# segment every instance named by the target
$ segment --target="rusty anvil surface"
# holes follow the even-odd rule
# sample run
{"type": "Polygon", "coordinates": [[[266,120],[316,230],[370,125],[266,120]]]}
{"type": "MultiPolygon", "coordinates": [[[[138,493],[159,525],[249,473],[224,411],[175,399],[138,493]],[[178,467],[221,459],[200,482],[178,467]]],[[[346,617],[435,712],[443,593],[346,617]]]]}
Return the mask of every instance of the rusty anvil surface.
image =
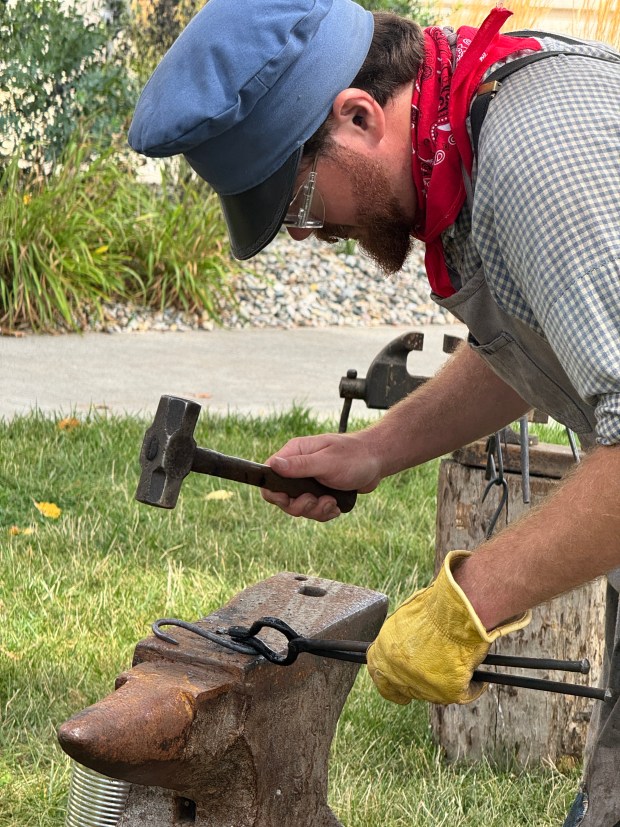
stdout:
{"type": "MultiPolygon", "coordinates": [[[[192,823],[205,827],[334,827],[339,823],[327,803],[327,777],[329,750],[339,716],[359,668],[357,664],[302,655],[289,667],[276,666],[257,656],[232,652],[179,628],[170,629],[180,645],[176,646],[151,636],[137,644],[132,669],[119,676],[114,693],[73,716],[58,729],[59,744],[74,760],[103,774],[144,786],[133,786],[119,827],[165,827],[178,823],[179,793],[196,808],[192,823]]],[[[256,619],[268,615],[283,619],[305,637],[370,640],[376,636],[388,609],[385,595],[355,586],[286,571],[247,589],[198,624],[212,632],[235,625],[249,626],[256,619]]],[[[283,653],[287,641],[272,629],[260,633],[267,644],[283,653]]]]}

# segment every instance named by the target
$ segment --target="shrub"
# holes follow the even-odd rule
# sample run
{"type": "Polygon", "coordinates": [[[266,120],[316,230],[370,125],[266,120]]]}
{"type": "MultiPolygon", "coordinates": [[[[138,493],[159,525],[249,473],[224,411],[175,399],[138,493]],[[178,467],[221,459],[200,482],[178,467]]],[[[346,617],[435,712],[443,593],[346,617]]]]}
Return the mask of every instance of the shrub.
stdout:
{"type": "Polygon", "coordinates": [[[135,217],[127,247],[131,257],[130,266],[143,284],[143,299],[149,307],[177,307],[189,312],[206,311],[211,318],[217,320],[222,301],[234,302],[232,286],[234,276],[240,273],[241,267],[231,258],[226,226],[222,215],[218,198],[205,182],[193,173],[189,174],[186,164],[179,159],[161,165],[162,186],[158,196],[150,186],[125,187],[125,196],[129,202],[134,201],[131,212],[135,217]]]}
{"type": "Polygon", "coordinates": [[[0,96],[0,165],[4,165],[18,150],[22,155],[22,166],[35,166],[39,170],[48,169],[59,156],[79,120],[88,118],[95,133],[102,137],[119,131],[132,108],[136,89],[126,70],[126,60],[119,36],[119,24],[113,14],[107,23],[101,18],[88,22],[74,5],[57,0],[14,0],[0,3],[0,76],[2,80],[0,96]]]}
{"type": "Polygon", "coordinates": [[[117,197],[116,185],[121,182],[121,172],[105,153],[89,164],[87,156],[92,147],[86,143],[70,140],[53,174],[47,178],[34,170],[24,173],[20,168],[19,155],[15,154],[0,177],[0,222],[4,229],[0,242],[0,303],[2,322],[12,327],[27,324],[35,329],[47,329],[63,322],[68,326],[79,326],[84,305],[98,306],[108,295],[122,295],[125,291],[125,278],[129,277],[127,257],[122,251],[123,222],[113,207],[117,197]]]}

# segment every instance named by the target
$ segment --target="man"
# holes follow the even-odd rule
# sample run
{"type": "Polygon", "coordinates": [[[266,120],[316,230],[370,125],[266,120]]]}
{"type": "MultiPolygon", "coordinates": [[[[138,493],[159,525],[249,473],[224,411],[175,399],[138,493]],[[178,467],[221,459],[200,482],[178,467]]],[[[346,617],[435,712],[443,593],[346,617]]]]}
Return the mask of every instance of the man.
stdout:
{"type": "MultiPolygon", "coordinates": [[[[526,625],[531,607],[604,574],[609,574],[606,685],[620,691],[620,634],[617,627],[620,554],[620,513],[617,481],[620,477],[620,175],[620,55],[601,44],[574,42],[543,35],[505,36],[498,31],[510,13],[495,8],[479,29],[427,29],[390,15],[373,16],[349,0],[210,0],[167,54],[141,95],[128,140],[141,153],[158,156],[180,153],[219,193],[235,256],[244,260],[266,247],[284,223],[293,238],[354,238],[389,273],[401,268],[414,236],[426,243],[426,265],[433,298],[469,326],[470,339],[433,380],[362,432],[293,439],[268,461],[282,476],[313,476],[332,487],[370,492],[387,476],[446,453],[506,426],[535,405],[577,432],[594,449],[546,504],[471,554],[452,551],[434,584],[411,598],[388,619],[368,654],[369,671],[382,695],[400,704],[417,697],[438,703],[467,703],[486,689],[470,680],[494,638],[526,625]],[[490,103],[474,153],[469,112],[485,78],[500,65],[538,54],[535,61],[506,78],[490,103]]],[[[592,731],[592,749],[583,787],[565,823],[567,827],[620,826],[620,703],[600,703],[592,731]]],[[[264,497],[291,515],[326,521],[340,515],[333,498],[264,493],[264,497]]]]}

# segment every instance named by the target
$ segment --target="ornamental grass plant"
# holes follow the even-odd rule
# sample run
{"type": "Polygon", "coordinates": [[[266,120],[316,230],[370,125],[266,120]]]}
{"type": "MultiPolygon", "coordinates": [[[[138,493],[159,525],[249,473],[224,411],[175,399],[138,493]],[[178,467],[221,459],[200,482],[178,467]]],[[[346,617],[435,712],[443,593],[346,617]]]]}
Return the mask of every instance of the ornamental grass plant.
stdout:
{"type": "Polygon", "coordinates": [[[75,131],[53,169],[46,175],[33,169],[23,170],[19,154],[13,156],[0,175],[0,225],[4,229],[0,239],[0,325],[13,329],[26,326],[36,331],[85,329],[92,317],[102,317],[105,302],[124,301],[162,309],[168,307],[204,312],[217,321],[220,302],[233,302],[232,281],[239,268],[229,255],[226,234],[216,195],[197,179],[176,177],[164,166],[160,186],[139,181],[120,137],[109,146],[100,145],[86,127],[75,131]]]}
{"type": "MultiPolygon", "coordinates": [[[[64,720],[113,691],[115,677],[130,667],[136,642],[150,634],[150,623],[164,615],[194,620],[218,609],[245,587],[285,570],[361,585],[388,594],[392,610],[415,589],[428,583],[433,572],[437,463],[387,478],[374,493],[361,497],[351,513],[327,524],[292,519],[263,502],[257,489],[195,474],[186,479],[175,510],[152,509],[133,500],[139,474],[138,455],[147,421],[94,413],[60,419],[35,414],[0,423],[0,628],[0,827],[63,827],[71,765],[56,741],[56,729],[64,720]]],[[[545,765],[524,771],[509,764],[449,765],[430,737],[427,705],[415,702],[404,708],[381,700],[363,667],[341,715],[331,755],[329,801],[345,827],[559,827],[578,783],[578,767],[545,765]]],[[[201,415],[195,439],[225,453],[262,461],[293,435],[317,433],[336,424],[319,422],[303,408],[263,418],[201,415]]]]}
{"type": "Polygon", "coordinates": [[[109,150],[90,160],[91,148],[81,135],[71,140],[52,174],[47,177],[32,170],[23,172],[17,155],[13,156],[0,177],[0,225],[4,228],[0,240],[0,323],[11,328],[27,325],[36,330],[52,329],[60,324],[70,328],[83,327],[88,311],[101,312],[101,303],[109,297],[123,297],[140,292],[141,282],[128,266],[129,260],[124,248],[127,238],[127,218],[119,208],[126,175],[109,150]]]}
{"type": "Polygon", "coordinates": [[[146,184],[126,185],[124,194],[134,220],[128,227],[127,250],[130,256],[130,267],[143,285],[142,300],[147,306],[162,310],[169,307],[179,308],[189,313],[202,311],[217,322],[222,303],[235,304],[234,288],[235,278],[243,271],[231,254],[226,227],[217,195],[181,161],[174,159],[160,165],[161,183],[156,190],[146,184]]]}

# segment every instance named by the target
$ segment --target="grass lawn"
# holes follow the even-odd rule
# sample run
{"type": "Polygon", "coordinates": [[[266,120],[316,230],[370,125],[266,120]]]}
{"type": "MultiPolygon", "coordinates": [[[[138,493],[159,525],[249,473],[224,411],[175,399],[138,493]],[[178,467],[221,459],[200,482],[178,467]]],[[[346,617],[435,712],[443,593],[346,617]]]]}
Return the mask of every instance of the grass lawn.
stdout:
{"type": "MultiPolygon", "coordinates": [[[[362,585],[389,594],[392,608],[431,577],[434,547],[436,463],[387,479],[375,493],[361,498],[353,512],[327,525],[293,520],[267,505],[253,488],[193,474],[186,480],[176,509],[169,512],[137,504],[133,498],[139,474],[138,455],[146,423],[138,419],[93,415],[61,428],[55,419],[34,415],[0,425],[0,827],[63,826],[69,780],[69,761],[56,743],[55,730],[66,718],[112,691],[115,676],[129,667],[136,642],[149,634],[152,620],[171,615],[191,620],[212,612],[245,587],[285,569],[362,585]],[[208,499],[209,492],[228,490],[229,499],[208,499]],[[46,503],[54,503],[62,513],[45,517],[46,503]]],[[[550,765],[527,772],[485,765],[453,767],[445,763],[430,737],[426,705],[414,703],[405,708],[383,702],[362,669],[342,715],[332,754],[330,803],[346,827],[524,827],[559,827],[577,785],[577,769],[566,775],[550,765]]],[[[201,416],[196,441],[222,452],[261,461],[293,435],[318,432],[325,427],[301,409],[264,419],[201,416]]]]}

